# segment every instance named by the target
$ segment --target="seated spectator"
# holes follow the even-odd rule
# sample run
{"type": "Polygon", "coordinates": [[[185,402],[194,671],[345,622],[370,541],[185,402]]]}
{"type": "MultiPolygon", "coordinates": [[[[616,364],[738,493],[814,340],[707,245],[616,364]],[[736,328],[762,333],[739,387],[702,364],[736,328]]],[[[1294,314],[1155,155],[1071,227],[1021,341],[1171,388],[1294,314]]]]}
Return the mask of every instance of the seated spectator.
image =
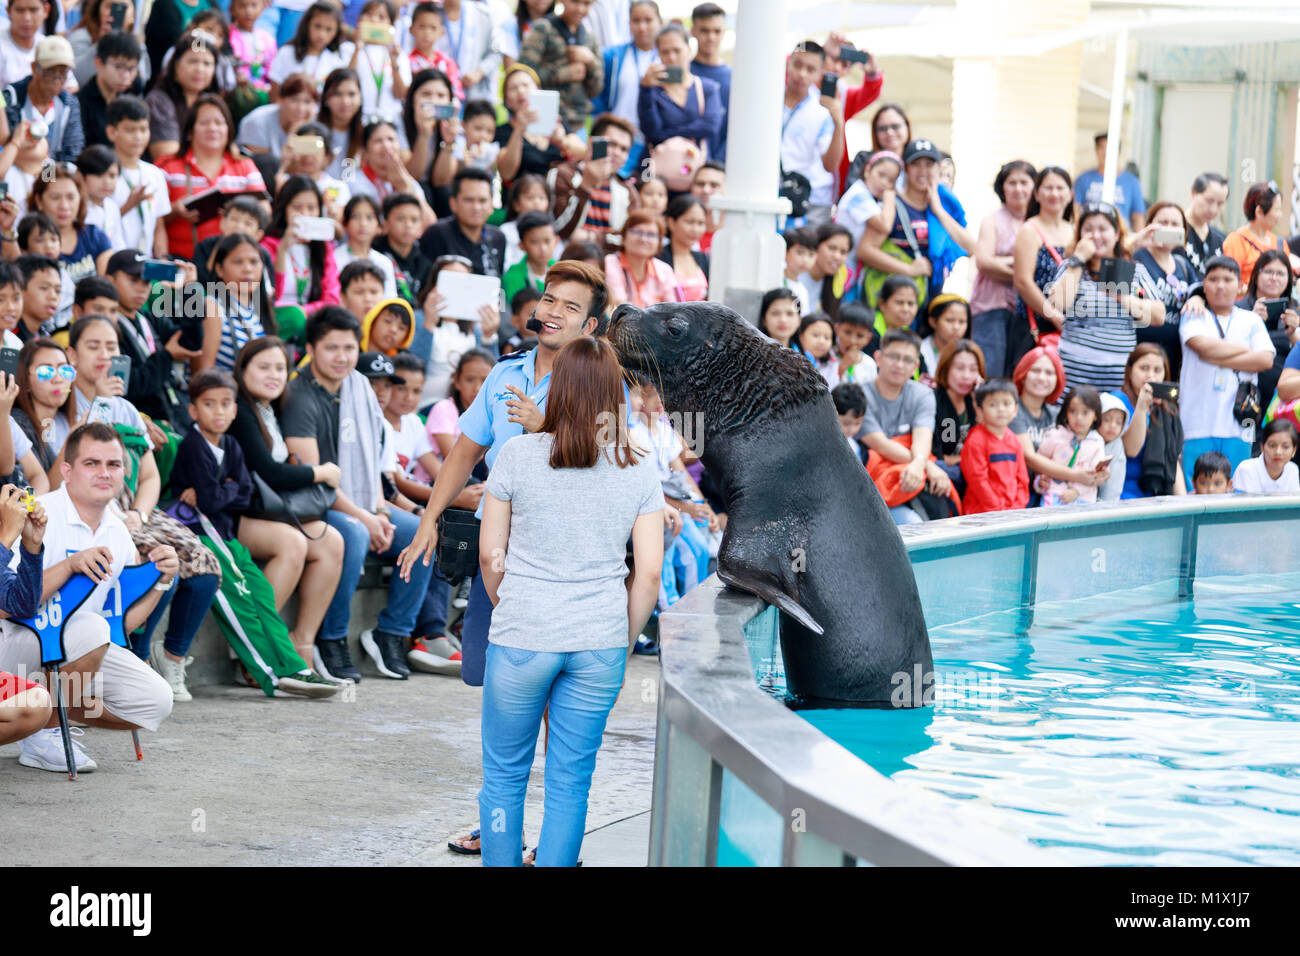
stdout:
{"type": "Polygon", "coordinates": [[[497,47],[496,14],[476,2],[464,3],[460,0],[443,0],[442,5],[445,30],[444,49],[452,53],[456,61],[467,98],[495,99],[496,92],[495,86],[501,63],[501,54],[497,47]],[[453,49],[449,40],[453,34],[459,38],[453,49]]]}
{"type": "MultiPolygon", "coordinates": [[[[550,222],[551,198],[543,177],[528,172],[517,177],[508,191],[506,201],[506,221],[499,227],[506,240],[506,249],[504,267],[507,272],[525,257],[519,242],[518,219],[528,212],[545,212],[550,222]]],[[[563,250],[563,242],[557,235],[551,257],[558,260],[563,250]]]]}
{"type": "MultiPolygon", "coordinates": [[[[1069,390],[1063,400],[1056,427],[1049,432],[1037,449],[1039,455],[1066,465],[1086,470],[1103,467],[1104,443],[1096,429],[1101,417],[1100,395],[1088,385],[1069,390]]],[[[1060,481],[1045,478],[1038,481],[1043,506],[1067,504],[1077,501],[1096,502],[1097,488],[1096,483],[1060,481]]]]}
{"type": "Polygon", "coordinates": [[[662,302],[684,301],[678,280],[671,266],[656,257],[664,242],[664,229],[662,220],[648,212],[639,210],[627,216],[621,235],[621,251],[605,255],[605,277],[610,290],[611,309],[626,302],[641,309],[662,302]]]}
{"type": "Polygon", "coordinates": [[[185,200],[213,189],[223,195],[246,193],[265,195],[266,186],[255,164],[239,155],[234,146],[234,127],[229,110],[220,96],[203,94],[194,100],[180,133],[180,141],[174,154],[160,162],[160,167],[167,179],[172,211],[167,226],[168,250],[175,256],[191,259],[200,240],[220,233],[220,218],[215,206],[209,211],[187,208],[185,200]]]}
{"type": "Polygon", "coordinates": [[[20,319],[12,331],[22,343],[46,334],[51,329],[58,310],[61,297],[61,272],[58,261],[45,255],[25,254],[14,261],[23,279],[23,290],[20,319]]]}
{"type": "Polygon", "coordinates": [[[314,138],[323,147],[319,150],[308,149],[300,152],[286,147],[281,164],[274,177],[277,193],[292,176],[304,176],[314,182],[322,198],[322,216],[335,220],[336,237],[340,233],[343,209],[351,197],[351,190],[346,181],[329,175],[328,169],[332,163],[332,156],[329,150],[328,130],[321,123],[311,122],[302,125],[295,130],[295,135],[314,138]]]}
{"type": "Polygon", "coordinates": [[[852,236],[847,228],[832,222],[827,222],[817,227],[814,234],[815,252],[812,263],[806,272],[798,277],[806,292],[808,300],[833,318],[838,315],[839,305],[846,291],[848,273],[845,262],[852,250],[852,236]]]}
{"type": "Polygon", "coordinates": [[[892,329],[913,329],[918,310],[918,298],[915,284],[909,277],[898,275],[890,275],[881,286],[877,298],[877,310],[875,324],[876,331],[881,337],[892,329]]]}
{"type": "Polygon", "coordinates": [[[494,141],[496,126],[496,107],[488,100],[471,100],[465,104],[462,118],[463,146],[459,144],[453,156],[457,168],[470,167],[481,169],[493,176],[495,182],[497,158],[501,147],[494,141]]]}
{"type": "MultiPolygon", "coordinates": [[[[1185,494],[1186,490],[1182,462],[1183,431],[1177,402],[1155,397],[1150,383],[1169,381],[1169,361],[1162,348],[1154,343],[1139,343],[1126,361],[1124,388],[1111,394],[1121,402],[1129,416],[1123,431],[1124,464],[1125,474],[1121,495],[1124,499],[1145,497],[1157,494],[1185,494]],[[1148,462],[1148,432],[1156,435],[1148,462]]],[[[1118,462],[1111,462],[1111,471],[1118,469],[1118,462]]]]}
{"type": "Polygon", "coordinates": [[[767,291],[761,301],[757,328],[783,348],[791,348],[796,347],[795,339],[800,325],[799,303],[793,290],[788,288],[779,288],[767,291]]]}
{"type": "Polygon", "coordinates": [[[450,206],[452,215],[427,227],[419,240],[420,250],[427,259],[435,260],[444,255],[459,255],[470,261],[475,275],[502,276],[505,253],[505,237],[497,227],[486,224],[493,210],[492,176],[479,168],[467,167],[458,171],[452,181],[450,206]]]}
{"type": "Polygon", "coordinates": [[[360,78],[354,70],[343,67],[329,72],[322,87],[317,120],[330,131],[332,162],[329,172],[333,176],[342,177],[349,168],[354,174],[361,162],[365,124],[363,111],[360,78]]]}
{"type": "MultiPolygon", "coordinates": [[[[1286,209],[1280,192],[1273,183],[1255,183],[1247,192],[1243,205],[1243,211],[1247,222],[1224,239],[1221,252],[1237,262],[1243,285],[1249,283],[1256,263],[1263,252],[1275,249],[1287,255],[1293,273],[1299,270],[1300,259],[1290,253],[1284,240],[1275,233],[1286,209]]],[[[1208,260],[1205,267],[1208,273],[1208,260]]]]}
{"type": "Polygon", "coordinates": [[[14,333],[21,320],[22,312],[23,290],[25,282],[23,275],[13,263],[0,261],[0,330],[3,330],[3,345],[8,348],[21,349],[23,341],[14,333]]]}
{"type": "Polygon", "coordinates": [[[147,255],[162,256],[167,254],[167,237],[165,220],[171,208],[168,184],[165,176],[159,168],[144,159],[150,137],[149,112],[143,101],[135,96],[124,94],[115,98],[105,113],[105,137],[114,147],[120,172],[113,196],[123,217],[124,248],[132,248],[147,255]]]}
{"type": "Polygon", "coordinates": [[[521,44],[518,61],[532,69],[539,79],[539,85],[544,89],[560,91],[560,116],[568,130],[579,130],[592,112],[592,99],[600,93],[605,82],[600,44],[581,23],[591,6],[590,0],[570,0],[559,13],[552,13],[536,19],[521,44]]]}
{"type": "Polygon", "coordinates": [[[421,285],[432,262],[423,250],[424,211],[416,198],[405,193],[397,193],[384,200],[383,211],[384,234],[373,241],[373,248],[390,259],[393,267],[398,294],[414,307],[420,300],[421,285]]]}
{"type": "MultiPolygon", "coordinates": [[[[541,293],[531,288],[524,288],[514,295],[510,303],[511,314],[510,327],[499,331],[500,355],[504,356],[535,347],[537,343],[535,335],[526,330],[527,322],[532,315],[537,302],[541,300],[541,293]]],[[[587,263],[598,269],[596,263],[602,261],[598,255],[594,261],[587,263]]]]}
{"type": "MultiPolygon", "coordinates": [[[[139,32],[135,30],[135,9],[133,4],[126,4],[121,24],[116,26],[113,22],[113,0],[86,0],[80,22],[67,36],[76,61],[74,73],[78,86],[83,88],[92,82],[96,68],[93,61],[98,43],[102,38],[115,31],[135,37],[139,46],[139,32]]],[[[141,77],[147,79],[149,72],[149,60],[144,58],[141,77]]]]}
{"type": "Polygon", "coordinates": [[[367,261],[380,270],[383,281],[383,298],[392,298],[398,296],[393,260],[388,256],[373,248],[373,243],[380,234],[383,227],[381,207],[371,196],[353,196],[344,207],[341,220],[346,238],[335,247],[334,257],[340,272],[353,261],[367,261]]]}
{"type": "Polygon", "coordinates": [[[30,134],[31,120],[22,120],[17,125],[5,148],[0,153],[0,173],[8,188],[6,196],[0,202],[0,230],[6,253],[13,249],[13,227],[28,211],[27,203],[34,183],[41,171],[49,162],[49,143],[47,137],[35,137],[30,134]]]}
{"type": "Polygon", "coordinates": [[[1206,452],[1197,458],[1194,467],[1194,476],[1193,483],[1194,493],[1198,495],[1232,493],[1234,490],[1232,480],[1232,471],[1230,461],[1220,452],[1206,452]]]}
{"type": "Polygon", "coordinates": [[[841,382],[830,391],[841,428],[852,452],[864,465],[868,450],[856,440],[856,436],[861,429],[866,410],[866,396],[862,387],[853,383],[841,382]]]}
{"type": "Polygon", "coordinates": [[[437,290],[438,275],[444,271],[466,273],[470,271],[468,261],[461,257],[450,255],[441,257],[434,262],[422,287],[423,327],[432,337],[431,349],[426,353],[419,347],[412,349],[427,359],[424,393],[421,398],[420,407],[428,407],[446,393],[452,370],[460,355],[471,349],[479,347],[495,348],[498,338],[499,312],[494,304],[486,303],[481,307],[476,321],[441,316],[446,303],[437,290]]]}
{"type": "Polygon", "coordinates": [[[835,328],[838,363],[838,381],[864,385],[869,384],[877,375],[878,369],[872,355],[876,349],[874,323],[872,315],[860,302],[844,303],[840,311],[835,328]]]}
{"type": "Polygon", "coordinates": [[[712,197],[722,194],[725,187],[725,166],[717,159],[709,159],[696,172],[691,185],[691,194],[703,203],[710,217],[707,228],[699,243],[700,252],[709,253],[713,236],[723,223],[724,213],[712,206],[712,197]]]}
{"type": "MultiPolygon", "coordinates": [[[[308,550],[307,535],[290,524],[257,518],[248,514],[253,486],[239,442],[225,433],[235,419],[237,383],[227,372],[211,369],[196,374],[190,383],[190,415],[194,422],[181,442],[170,478],[181,505],[175,513],[197,534],[209,550],[223,557],[221,592],[216,604],[218,622],[249,673],[269,697],[278,689],[310,697],[328,697],[338,692],[339,684],[316,675],[297,652],[279,612],[300,583],[308,550]],[[254,560],[266,561],[262,571],[254,560]]],[[[336,538],[324,570],[337,574],[343,558],[341,541],[336,538]]],[[[330,582],[318,574],[313,582],[331,593],[330,582]]],[[[304,595],[310,605],[319,595],[304,595]]]]}
{"type": "Polygon", "coordinates": [[[362,86],[363,101],[362,108],[367,116],[380,117],[396,122],[401,112],[403,99],[411,82],[410,64],[398,45],[395,29],[396,9],[389,0],[367,0],[361,6],[349,67],[360,72],[363,68],[372,81],[362,86]],[[368,26],[387,27],[390,31],[388,44],[364,43],[360,33],[368,26]]]}
{"type": "MultiPolygon", "coordinates": [[[[158,77],[157,83],[144,98],[149,109],[151,138],[149,146],[149,159],[162,166],[163,160],[179,154],[183,157],[189,145],[182,135],[201,96],[210,95],[219,100],[220,90],[216,77],[216,66],[220,52],[210,36],[201,32],[187,32],[177,42],[167,68],[158,77]]],[[[227,109],[226,116],[230,137],[233,141],[234,128],[227,109]]]]}
{"type": "Polygon", "coordinates": [[[196,372],[215,366],[226,371],[233,370],[237,353],[250,341],[266,334],[276,334],[276,327],[263,277],[264,263],[259,245],[249,236],[238,233],[221,238],[212,254],[211,268],[218,285],[205,300],[206,310],[203,322],[202,347],[200,357],[191,361],[191,371],[196,372]]]}
{"type": "Polygon", "coordinates": [[[1184,250],[1198,279],[1203,279],[1205,262],[1211,257],[1221,253],[1225,235],[1211,224],[1219,217],[1227,201],[1229,189],[1228,179],[1219,173],[1207,172],[1196,177],[1191,187],[1191,196],[1187,210],[1188,231],[1184,250]]]}
{"type": "Polygon", "coordinates": [[[103,230],[96,226],[86,224],[87,199],[82,175],[68,164],[49,167],[48,174],[43,173],[33,185],[31,197],[32,208],[49,216],[59,230],[60,242],[59,262],[63,264],[73,285],[82,278],[102,271],[112,253],[112,242],[103,230]]]}
{"type": "Polygon", "coordinates": [[[399,141],[406,170],[418,183],[429,206],[440,216],[446,214],[450,183],[457,169],[455,145],[460,134],[459,105],[449,76],[438,69],[424,69],[414,76],[403,107],[399,141]],[[457,115],[444,119],[437,118],[438,111],[451,108],[457,115]]]}
{"type": "Polygon", "coordinates": [[[626,161],[634,135],[631,125],[611,114],[601,114],[592,122],[590,138],[603,137],[607,143],[607,156],[599,160],[590,159],[590,145],[587,158],[576,162],[568,160],[553,167],[547,179],[553,198],[552,210],[559,238],[567,240],[580,228],[599,242],[604,242],[606,254],[614,251],[629,214],[639,209],[639,196],[631,181],[620,178],[617,172],[626,161]]]}
{"type": "Polygon", "coordinates": [[[827,388],[833,388],[838,382],[837,360],[834,354],[835,341],[834,332],[834,324],[826,313],[814,312],[803,317],[796,338],[796,344],[800,352],[811,361],[827,384],[827,388]]]}
{"type": "MultiPolygon", "coordinates": [[[[470,349],[462,354],[451,377],[447,396],[432,406],[428,413],[426,424],[426,432],[440,460],[445,461],[460,433],[459,418],[473,403],[484,382],[496,363],[496,358],[491,352],[481,349],[470,349]]],[[[476,510],[483,491],[483,484],[470,481],[460,496],[453,500],[454,507],[476,510]]],[[[437,474],[430,472],[428,480],[434,480],[437,474]]]]}
{"type": "Polygon", "coordinates": [[[1234,305],[1240,283],[1239,263],[1226,255],[1208,260],[1203,286],[1207,309],[1205,314],[1185,316],[1179,328],[1185,352],[1180,379],[1180,414],[1185,436],[1182,451],[1183,472],[1187,474],[1198,457],[1209,450],[1224,453],[1234,468],[1249,457],[1255,434],[1255,422],[1241,423],[1234,414],[1234,406],[1241,383],[1256,383],[1258,374],[1273,367],[1274,348],[1263,322],[1254,314],[1234,305]]]}
{"type": "Polygon", "coordinates": [[[109,145],[106,129],[107,107],[119,96],[127,94],[139,96],[143,93],[144,86],[139,77],[139,67],[144,53],[137,39],[127,32],[115,31],[102,35],[95,48],[93,62],[93,75],[83,82],[77,95],[85,143],[89,145],[109,145]]]}
{"type": "MultiPolygon", "coordinates": [[[[27,618],[36,615],[41,595],[43,540],[46,521],[44,509],[38,501],[29,513],[18,487],[10,484],[0,490],[0,615],[6,618],[27,618]],[[20,536],[22,540],[21,549],[14,549],[20,536]],[[15,570],[9,565],[16,559],[19,567],[15,570]]],[[[0,672],[0,745],[19,741],[46,728],[53,712],[49,693],[39,684],[17,674],[0,672]]]]}
{"type": "Polygon", "coordinates": [[[324,212],[321,194],[311,178],[296,175],[290,177],[277,192],[267,233],[260,243],[272,256],[274,264],[275,306],[296,305],[307,311],[313,311],[323,305],[339,304],[338,271],[334,258],[333,241],[301,238],[300,220],[304,218],[320,218],[324,212]]]}
{"type": "Polygon", "coordinates": [[[415,333],[414,313],[410,305],[400,298],[389,301],[380,301],[365,313],[362,320],[361,346],[367,353],[372,351],[390,358],[402,351],[411,349],[415,333]]]}
{"type": "MultiPolygon", "coordinates": [[[[124,566],[152,560],[163,574],[159,582],[123,615],[127,634],[143,623],[179,572],[179,560],[173,548],[161,544],[140,555],[123,521],[108,507],[122,490],[127,456],[122,439],[111,426],[96,422],[78,428],[68,436],[60,461],[60,488],[38,498],[47,513],[41,604],[55,596],[73,574],[85,574],[99,584],[64,625],[62,637],[67,660],[59,667],[67,682],[66,708],[69,719],[110,730],[157,729],[172,711],[172,692],[164,679],[133,654],[111,642],[109,624],[100,613],[124,566]]],[[[40,646],[35,633],[8,620],[0,624],[0,671],[28,674],[41,670],[40,646]]],[[[68,759],[56,724],[21,740],[19,764],[55,772],[67,772],[68,759]]],[[[74,739],[73,763],[79,773],[96,769],[95,762],[74,739]]],[[[22,558],[15,554],[10,567],[18,567],[22,558]]]]}
{"type": "Polygon", "coordinates": [[[999,377],[1005,374],[1008,335],[1016,301],[1013,253],[1017,235],[1025,221],[1032,198],[1037,170],[1024,160],[1014,160],[1003,165],[995,178],[993,187],[1001,205],[982,220],[979,230],[975,262],[977,270],[971,294],[971,338],[980,345],[987,358],[990,372],[999,377]]]}
{"type": "Polygon", "coordinates": [[[1005,379],[993,379],[980,385],[974,395],[982,420],[972,427],[962,448],[961,467],[967,489],[963,501],[963,513],[968,515],[1025,508],[1029,501],[1029,478],[1021,443],[1009,426],[1019,411],[1015,387],[1005,379]]]}
{"type": "MultiPolygon", "coordinates": [[[[280,162],[286,141],[298,127],[316,119],[319,106],[319,85],[310,75],[299,73],[287,76],[281,87],[278,101],[257,107],[245,115],[239,124],[235,142],[250,155],[266,153],[277,166],[280,162]]],[[[336,145],[331,134],[330,145],[336,145]]]]}
{"type": "Polygon", "coordinates": [[[396,194],[408,195],[415,200],[421,212],[421,223],[427,227],[435,221],[433,210],[426,201],[425,193],[403,164],[400,144],[395,126],[387,120],[380,119],[366,124],[362,134],[362,151],[361,176],[354,176],[349,182],[353,193],[357,195],[371,195],[382,202],[396,194]]]}
{"type": "Polygon", "coordinates": [[[87,147],[78,158],[76,165],[83,178],[86,201],[86,225],[98,227],[108,236],[112,248],[117,249],[123,248],[125,244],[121,211],[113,196],[120,173],[115,152],[107,145],[93,145],[87,147]]]}
{"type": "Polygon", "coordinates": [[[444,73],[451,82],[453,94],[458,101],[464,101],[465,95],[461,81],[459,67],[453,58],[437,48],[446,33],[439,4],[431,2],[420,2],[415,5],[409,16],[409,30],[411,45],[408,60],[410,73],[414,75],[429,69],[435,69],[444,73]]]}
{"type": "Polygon", "coordinates": [[[672,267],[682,291],[682,301],[691,302],[708,300],[709,256],[696,248],[707,227],[708,219],[707,211],[701,201],[693,196],[686,194],[677,197],[668,205],[665,217],[668,239],[658,257],[672,267]]]}
{"type": "Polygon", "coordinates": [[[707,157],[709,146],[718,142],[725,119],[725,108],[720,87],[713,79],[692,74],[690,43],[685,30],[680,24],[672,23],[660,30],[655,40],[661,63],[650,65],[642,77],[637,109],[640,130],[650,154],[659,144],[677,137],[692,141],[700,150],[701,157],[707,157]],[[681,70],[681,80],[672,84],[665,81],[669,67],[681,70]]]}
{"type": "MultiPolygon", "coordinates": [[[[288,380],[289,354],[283,342],[272,335],[249,342],[238,354],[234,374],[238,387],[237,411],[229,430],[241,449],[247,468],[277,493],[288,494],[317,484],[337,489],[341,476],[337,463],[306,465],[292,462],[279,425],[288,380]]],[[[323,514],[319,520],[301,522],[307,548],[297,583],[299,598],[296,622],[288,634],[295,651],[306,662],[312,662],[315,638],[337,587],[343,563],[343,541],[338,531],[326,524],[323,514]]]]}
{"type": "MultiPolygon", "coordinates": [[[[235,57],[229,41],[230,24],[224,12],[215,6],[195,13],[185,28],[191,33],[205,34],[211,38],[216,49],[215,79],[218,93],[231,99],[232,110],[237,110],[240,117],[252,106],[259,105],[257,101],[241,104],[237,94],[238,82],[235,57]]],[[[177,49],[173,47],[166,50],[159,67],[159,75],[165,74],[177,49]]]]}
{"type": "Polygon", "coordinates": [[[49,155],[56,163],[73,163],[86,144],[80,103],[76,95],[66,90],[70,72],[75,63],[71,47],[66,39],[60,36],[45,36],[37,42],[29,76],[6,78],[5,117],[9,129],[16,129],[23,118],[41,117],[47,131],[49,155]]]}
{"type": "Polygon", "coordinates": [[[1070,386],[1091,385],[1099,389],[1114,390],[1123,386],[1125,362],[1136,344],[1136,325],[1159,326],[1166,321],[1166,308],[1143,264],[1134,262],[1133,288],[1106,289],[1099,278],[1102,258],[1131,259],[1123,244],[1124,234],[1116,207],[1105,203],[1089,203],[1079,212],[1073,254],[1059,266],[1048,293],[1051,303],[1064,315],[1059,352],[1070,386]]]}
{"type": "Polygon", "coordinates": [[[307,75],[318,89],[322,82],[340,68],[346,68],[352,53],[351,44],[344,42],[342,17],[338,6],[326,0],[319,0],[306,9],[298,23],[293,39],[278,49],[268,72],[270,101],[274,103],[284,96],[289,77],[300,74],[307,75]]]}
{"type": "Polygon", "coordinates": [[[932,381],[939,360],[939,356],[947,346],[968,336],[971,324],[970,306],[962,297],[948,292],[933,297],[927,309],[925,325],[932,332],[922,340],[922,381],[928,384],[932,381]]]}
{"type": "Polygon", "coordinates": [[[340,303],[361,321],[385,300],[382,271],[370,261],[357,261],[344,268],[340,275],[340,303]]]}
{"type": "Polygon", "coordinates": [[[1123,400],[1113,393],[1103,393],[1100,397],[1102,412],[1098,433],[1104,443],[1102,460],[1107,462],[1109,477],[1104,485],[1097,489],[1097,501],[1113,501],[1121,499],[1127,475],[1127,459],[1122,436],[1129,423],[1129,411],[1123,400]]]}
{"type": "Polygon", "coordinates": [[[511,302],[516,294],[525,287],[533,287],[540,293],[544,287],[544,277],[549,267],[555,263],[556,239],[553,221],[547,212],[530,211],[523,214],[512,225],[518,236],[518,246],[525,256],[505,271],[502,281],[502,290],[506,301],[511,302]]]}
{"type": "MultiPolygon", "coordinates": [[[[641,203],[641,208],[660,216],[664,215],[667,211],[669,196],[667,185],[664,180],[658,177],[654,177],[647,179],[643,179],[636,187],[641,203]]],[[[707,223],[707,209],[706,211],[706,225],[707,223]]]]}
{"type": "Polygon", "coordinates": [[[255,25],[266,7],[266,0],[232,0],[229,9],[231,20],[228,43],[235,66],[238,93],[247,103],[268,104],[270,84],[269,75],[277,50],[275,37],[268,31],[255,25]]]}
{"type": "Polygon", "coordinates": [[[965,484],[960,465],[961,450],[971,427],[975,424],[977,416],[973,395],[978,385],[983,382],[986,371],[982,351],[973,341],[963,338],[948,344],[939,356],[934,377],[936,414],[933,432],[933,453],[936,457],[936,464],[946,472],[960,491],[964,494],[965,484]]]}
{"type": "MultiPolygon", "coordinates": [[[[1090,475],[1082,469],[1063,468],[1049,458],[1038,454],[1037,450],[1055,423],[1058,402],[1065,389],[1065,374],[1059,357],[1054,350],[1040,346],[1023,356],[1014,370],[1013,382],[1020,396],[1020,407],[1008,426],[1019,438],[1031,480],[1043,474],[1059,480],[1086,481],[1090,475]]],[[[1036,506],[1040,497],[1031,483],[1029,506],[1036,506]]]]}
{"type": "Polygon", "coordinates": [[[603,271],[604,265],[604,255],[600,246],[593,242],[585,240],[572,240],[564,245],[559,261],[569,260],[582,262],[595,268],[599,271],[603,271]]]}
{"type": "MultiPolygon", "coordinates": [[[[306,334],[309,363],[289,385],[289,401],[281,422],[287,448],[304,464],[338,463],[342,474],[337,496],[325,519],[344,536],[344,552],[340,582],[320,629],[315,648],[316,671],[326,678],[361,680],[347,649],[346,637],[351,602],[366,554],[372,552],[381,559],[394,557],[411,542],[419,522],[413,515],[386,506],[381,486],[379,449],[383,434],[383,419],[373,392],[362,373],[356,371],[361,329],[358,320],[340,306],[325,306],[309,318],[306,334]],[[346,419],[353,427],[339,427],[346,419]]],[[[432,568],[420,564],[406,580],[394,573],[389,586],[389,600],[373,628],[362,633],[362,645],[382,674],[400,680],[410,676],[406,658],[417,615],[424,601],[432,568]]]]}
{"type": "Polygon", "coordinates": [[[819,96],[815,101],[810,91],[819,88],[825,66],[825,52],[819,44],[806,39],[798,44],[786,62],[781,143],[781,167],[786,174],[797,173],[806,180],[810,188],[803,216],[795,218],[791,225],[819,226],[831,219],[835,174],[844,152],[843,106],[837,97],[819,96]]]}
{"type": "Polygon", "coordinates": [[[212,257],[218,243],[226,237],[237,234],[244,234],[256,241],[263,259],[265,275],[269,276],[274,268],[272,256],[260,243],[270,223],[267,205],[252,194],[236,196],[226,201],[222,208],[218,233],[200,241],[195,251],[194,262],[198,281],[206,285],[218,281],[212,273],[212,257]]]}
{"type": "Polygon", "coordinates": [[[785,258],[785,270],[783,274],[782,287],[790,289],[796,297],[800,314],[811,311],[807,292],[799,280],[800,276],[812,269],[816,254],[816,243],[813,230],[805,227],[787,229],[782,237],[786,245],[785,258]]]}
{"type": "Polygon", "coordinates": [[[517,63],[507,69],[503,86],[503,102],[509,118],[507,122],[496,127],[495,141],[501,148],[497,163],[503,181],[515,186],[515,181],[525,175],[545,177],[552,166],[564,160],[567,141],[563,122],[557,119],[556,127],[549,135],[528,133],[526,127],[537,119],[537,115],[530,105],[530,95],[541,86],[534,71],[525,64],[517,63]]]}
{"type": "Polygon", "coordinates": [[[1293,461],[1298,449],[1297,433],[1291,422],[1285,419],[1275,419],[1267,424],[1262,431],[1262,450],[1260,456],[1245,460],[1238,465],[1232,477],[1231,488],[1237,493],[1271,494],[1300,492],[1300,472],[1293,461]]]}

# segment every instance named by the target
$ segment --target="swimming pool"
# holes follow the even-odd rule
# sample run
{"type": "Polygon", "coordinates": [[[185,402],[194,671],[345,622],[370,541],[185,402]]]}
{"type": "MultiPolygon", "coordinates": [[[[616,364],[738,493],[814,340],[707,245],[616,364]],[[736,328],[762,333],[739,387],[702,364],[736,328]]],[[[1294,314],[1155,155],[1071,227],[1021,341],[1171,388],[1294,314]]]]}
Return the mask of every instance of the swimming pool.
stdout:
{"type": "Polygon", "coordinates": [[[931,634],[939,679],[936,707],[907,711],[793,711],[782,705],[776,613],[757,600],[710,583],[663,617],[663,665],[650,862],[664,864],[839,865],[904,863],[1078,865],[1300,864],[1300,857],[1300,592],[1300,495],[1228,499],[1179,498],[956,519],[903,530],[931,634]]]}

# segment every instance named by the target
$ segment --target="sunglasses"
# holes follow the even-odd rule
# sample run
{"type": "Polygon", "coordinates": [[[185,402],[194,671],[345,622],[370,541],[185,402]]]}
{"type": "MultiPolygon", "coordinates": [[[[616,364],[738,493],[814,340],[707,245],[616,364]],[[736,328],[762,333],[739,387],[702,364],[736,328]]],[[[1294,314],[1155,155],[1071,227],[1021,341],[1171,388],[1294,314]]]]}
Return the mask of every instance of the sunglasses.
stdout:
{"type": "Polygon", "coordinates": [[[69,364],[64,364],[57,366],[43,364],[35,367],[34,371],[37,380],[41,382],[49,382],[53,380],[56,373],[69,382],[75,381],[77,373],[75,368],[69,364]]]}

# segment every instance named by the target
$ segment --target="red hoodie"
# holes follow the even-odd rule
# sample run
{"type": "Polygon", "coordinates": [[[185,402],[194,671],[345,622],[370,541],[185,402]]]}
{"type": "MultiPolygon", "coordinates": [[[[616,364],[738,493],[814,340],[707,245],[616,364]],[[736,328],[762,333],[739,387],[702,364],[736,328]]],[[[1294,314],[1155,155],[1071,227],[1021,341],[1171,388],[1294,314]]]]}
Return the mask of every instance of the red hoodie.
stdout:
{"type": "Polygon", "coordinates": [[[961,451],[961,470],[968,486],[963,501],[963,514],[971,514],[1026,508],[1029,500],[1029,479],[1019,436],[1007,428],[1000,439],[981,423],[971,428],[961,451]]]}
{"type": "MultiPolygon", "coordinates": [[[[879,97],[883,84],[883,72],[878,71],[874,77],[866,77],[859,87],[845,90],[843,100],[844,118],[845,124],[879,97]]],[[[848,185],[846,181],[851,161],[845,136],[844,149],[837,172],[835,196],[840,197],[848,185]]]]}

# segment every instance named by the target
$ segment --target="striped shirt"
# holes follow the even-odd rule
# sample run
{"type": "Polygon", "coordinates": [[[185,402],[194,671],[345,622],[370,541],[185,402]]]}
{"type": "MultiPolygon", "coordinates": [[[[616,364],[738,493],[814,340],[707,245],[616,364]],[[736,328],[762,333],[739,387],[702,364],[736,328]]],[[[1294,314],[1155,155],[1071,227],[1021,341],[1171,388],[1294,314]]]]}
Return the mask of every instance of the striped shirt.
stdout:
{"type": "MultiPolygon", "coordinates": [[[[1061,334],[1059,354],[1066,371],[1067,388],[1089,385],[1103,391],[1111,391],[1123,388],[1125,364],[1136,343],[1136,327],[1127,307],[1105,292],[1085,269],[1073,300],[1065,309],[1065,321],[1061,334]]],[[[1135,267],[1134,285],[1147,300],[1161,301],[1155,285],[1146,269],[1139,262],[1135,267]]],[[[1068,269],[1063,263],[1046,290],[1049,294],[1068,269]]]]}
{"type": "Polygon", "coordinates": [[[216,367],[228,372],[233,372],[236,357],[243,346],[253,339],[261,337],[266,333],[254,309],[240,306],[231,298],[230,303],[232,311],[227,314],[223,309],[221,341],[215,363],[216,367]]]}
{"type": "Polygon", "coordinates": [[[596,242],[602,241],[605,235],[609,231],[611,222],[611,192],[608,186],[597,188],[590,191],[584,227],[596,235],[596,242]]]}

